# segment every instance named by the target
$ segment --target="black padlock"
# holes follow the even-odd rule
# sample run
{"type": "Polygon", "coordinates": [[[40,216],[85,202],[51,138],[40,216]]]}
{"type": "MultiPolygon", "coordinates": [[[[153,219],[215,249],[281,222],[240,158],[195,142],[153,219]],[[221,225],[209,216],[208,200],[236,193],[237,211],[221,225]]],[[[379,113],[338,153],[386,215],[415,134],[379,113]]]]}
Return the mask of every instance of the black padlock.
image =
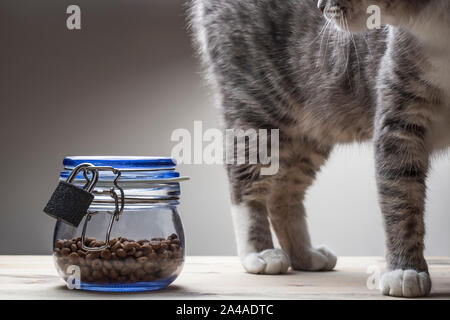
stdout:
{"type": "Polygon", "coordinates": [[[71,183],[80,171],[88,167],[93,167],[93,165],[85,163],[79,165],[75,168],[73,170],[66,181],[61,181],[58,185],[44,209],[45,213],[57,219],[76,227],[78,227],[84,216],[88,213],[88,209],[94,198],[92,191],[98,180],[98,172],[95,170],[91,170],[92,174],[92,179],[88,180],[85,186],[81,188],[71,183]]]}

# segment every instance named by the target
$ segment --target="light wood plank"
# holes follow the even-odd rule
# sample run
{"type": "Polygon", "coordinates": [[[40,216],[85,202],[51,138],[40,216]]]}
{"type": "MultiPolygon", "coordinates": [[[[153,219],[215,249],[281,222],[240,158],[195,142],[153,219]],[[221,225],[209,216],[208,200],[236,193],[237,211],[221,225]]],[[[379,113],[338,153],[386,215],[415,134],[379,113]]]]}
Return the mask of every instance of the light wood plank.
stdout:
{"type": "MultiPolygon", "coordinates": [[[[281,299],[391,299],[381,296],[377,290],[368,290],[366,283],[369,276],[366,272],[370,266],[377,266],[383,270],[384,262],[381,258],[371,257],[340,257],[336,271],[321,273],[291,272],[287,275],[273,276],[252,275],[245,273],[236,257],[187,257],[185,266],[181,275],[168,289],[156,292],[125,294],[113,294],[97,293],[74,290],[68,290],[57,274],[51,256],[0,256],[0,299],[264,299],[272,300],[281,299]]],[[[431,299],[450,299],[450,258],[428,258],[433,282],[433,289],[431,299]]]]}

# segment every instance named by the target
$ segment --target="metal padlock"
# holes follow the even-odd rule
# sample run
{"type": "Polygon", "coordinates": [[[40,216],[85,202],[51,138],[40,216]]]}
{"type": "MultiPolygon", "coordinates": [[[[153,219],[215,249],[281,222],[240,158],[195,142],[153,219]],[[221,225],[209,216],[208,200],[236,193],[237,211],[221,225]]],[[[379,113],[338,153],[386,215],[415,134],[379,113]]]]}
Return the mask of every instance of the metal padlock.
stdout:
{"type": "Polygon", "coordinates": [[[94,196],[92,192],[98,180],[98,171],[94,170],[90,170],[92,173],[92,178],[89,180],[84,170],[84,174],[85,178],[87,182],[82,189],[72,183],[76,176],[83,170],[89,167],[95,167],[91,164],[83,163],[74,168],[66,181],[61,181],[58,185],[44,209],[45,213],[57,219],[76,227],[78,227],[84,216],[88,213],[88,209],[94,199],[94,196]]]}

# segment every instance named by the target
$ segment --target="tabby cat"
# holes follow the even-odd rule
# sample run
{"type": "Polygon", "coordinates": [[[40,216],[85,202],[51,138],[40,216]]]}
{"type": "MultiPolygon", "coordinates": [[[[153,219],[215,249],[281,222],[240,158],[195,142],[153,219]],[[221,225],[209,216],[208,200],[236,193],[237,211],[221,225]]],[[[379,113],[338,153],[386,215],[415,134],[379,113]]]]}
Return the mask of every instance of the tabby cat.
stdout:
{"type": "Polygon", "coordinates": [[[238,0],[193,0],[191,8],[192,28],[210,79],[222,107],[226,128],[280,129],[279,171],[275,176],[260,175],[262,165],[227,165],[232,197],[232,210],[239,255],[246,271],[258,274],[285,274],[291,266],[294,270],[323,271],[334,269],[338,258],[326,247],[313,247],[308,233],[303,202],[305,193],[335,145],[374,140],[377,182],[386,235],[387,255],[387,272],[382,276],[380,287],[382,294],[401,297],[420,297],[430,294],[431,282],[424,254],[424,208],[427,174],[433,154],[450,147],[450,0],[320,0],[238,0]],[[368,28],[368,7],[374,5],[380,10],[381,24],[376,28],[368,28]],[[275,231],[281,249],[274,248],[270,227],[275,231]]]}

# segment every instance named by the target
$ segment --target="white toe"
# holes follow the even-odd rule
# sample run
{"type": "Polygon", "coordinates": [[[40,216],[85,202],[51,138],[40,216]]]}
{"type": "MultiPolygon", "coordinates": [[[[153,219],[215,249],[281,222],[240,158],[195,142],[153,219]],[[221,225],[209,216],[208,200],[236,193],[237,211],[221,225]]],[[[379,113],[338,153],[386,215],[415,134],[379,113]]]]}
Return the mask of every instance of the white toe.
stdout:
{"type": "Polygon", "coordinates": [[[307,255],[300,255],[293,258],[294,262],[293,265],[294,269],[298,270],[307,271],[329,271],[333,269],[336,265],[337,261],[337,257],[331,250],[324,246],[321,246],[317,248],[311,248],[307,255]]]}
{"type": "Polygon", "coordinates": [[[398,297],[423,297],[429,295],[431,288],[431,280],[428,274],[424,272],[420,273],[413,270],[403,270],[399,269],[397,270],[391,271],[384,274],[383,275],[380,282],[380,286],[381,292],[385,295],[393,296],[398,297]]]}
{"type": "Polygon", "coordinates": [[[247,272],[257,274],[282,274],[287,273],[290,266],[290,260],[287,254],[283,250],[279,249],[268,249],[258,253],[252,253],[246,256],[243,260],[243,265],[247,272]]]}
{"type": "Polygon", "coordinates": [[[333,270],[337,263],[337,257],[335,253],[330,249],[325,246],[321,245],[323,246],[318,247],[317,250],[324,255],[327,259],[323,269],[321,270],[328,271],[333,270]]]}

